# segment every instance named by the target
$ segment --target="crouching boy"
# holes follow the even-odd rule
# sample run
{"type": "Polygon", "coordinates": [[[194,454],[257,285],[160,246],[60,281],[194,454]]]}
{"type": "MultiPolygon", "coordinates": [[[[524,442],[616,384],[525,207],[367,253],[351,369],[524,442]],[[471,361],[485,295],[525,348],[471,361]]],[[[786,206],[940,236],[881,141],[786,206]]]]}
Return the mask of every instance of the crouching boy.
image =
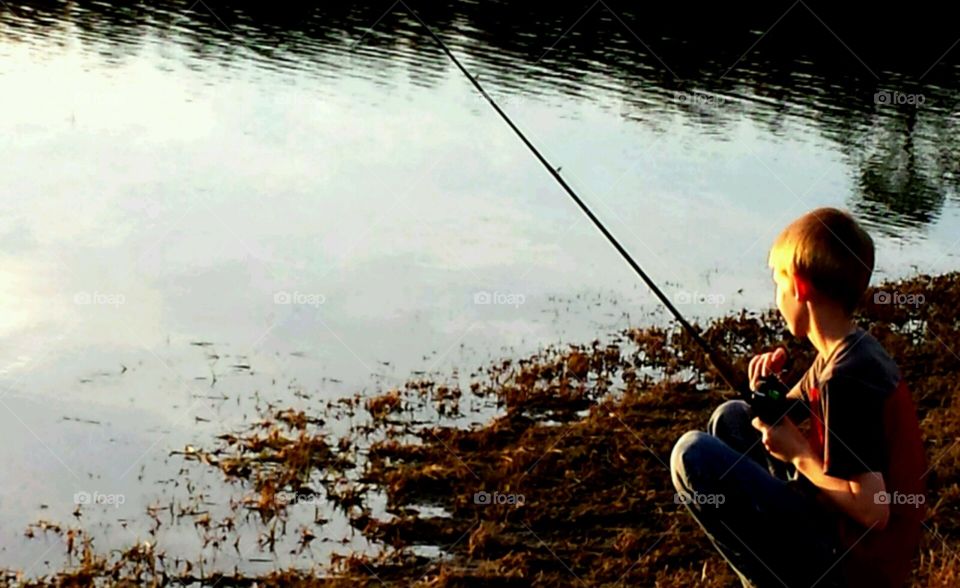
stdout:
{"type": "MultiPolygon", "coordinates": [[[[904,585],[919,543],[924,509],[925,457],[915,409],[897,366],[878,341],[853,321],[852,313],[865,292],[875,264],[872,239],[848,214],[828,207],[812,211],[790,224],[775,241],[768,257],[776,288],[776,305],[793,336],[809,339],[819,355],[787,396],[803,400],[802,416],[762,423],[743,400],[728,401],[715,410],[704,432],[690,431],[678,439],[671,456],[671,476],[679,497],[745,586],[854,586],[891,587],[904,585]]],[[[783,348],[753,357],[749,365],[750,385],[755,388],[762,377],[780,372],[787,357],[783,348]]]]}

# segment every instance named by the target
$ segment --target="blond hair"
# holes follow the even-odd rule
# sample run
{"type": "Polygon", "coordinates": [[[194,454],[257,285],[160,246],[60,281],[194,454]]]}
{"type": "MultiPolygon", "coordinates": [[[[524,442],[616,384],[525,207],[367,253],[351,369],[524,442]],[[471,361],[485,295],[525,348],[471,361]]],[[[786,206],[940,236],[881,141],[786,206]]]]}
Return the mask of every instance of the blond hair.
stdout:
{"type": "Polygon", "coordinates": [[[867,288],[874,266],[874,247],[872,239],[847,212],[827,207],[814,210],[805,214],[786,227],[775,240],[769,255],[769,264],[772,268],[788,271],[808,281],[816,291],[833,301],[840,303],[847,312],[853,312],[867,288]]]}

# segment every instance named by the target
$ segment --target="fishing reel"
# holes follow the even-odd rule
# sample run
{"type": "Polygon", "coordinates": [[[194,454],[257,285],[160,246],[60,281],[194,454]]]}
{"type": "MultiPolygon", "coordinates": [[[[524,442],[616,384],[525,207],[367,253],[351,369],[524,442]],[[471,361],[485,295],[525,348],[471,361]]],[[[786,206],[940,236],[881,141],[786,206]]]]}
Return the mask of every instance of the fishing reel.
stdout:
{"type": "Polygon", "coordinates": [[[792,415],[794,421],[801,421],[807,409],[801,399],[786,398],[790,389],[775,374],[769,374],[761,379],[757,390],[750,390],[746,400],[757,417],[764,423],[768,425],[774,425],[780,422],[783,417],[792,415]]]}

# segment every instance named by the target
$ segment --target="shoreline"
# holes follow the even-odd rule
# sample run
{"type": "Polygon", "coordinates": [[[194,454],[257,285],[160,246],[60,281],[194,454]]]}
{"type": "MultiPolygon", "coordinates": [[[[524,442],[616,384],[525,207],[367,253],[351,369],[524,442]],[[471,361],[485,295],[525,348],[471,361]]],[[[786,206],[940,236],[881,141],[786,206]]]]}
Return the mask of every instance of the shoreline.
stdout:
{"type": "MultiPolygon", "coordinates": [[[[418,379],[364,402],[356,398],[316,415],[274,407],[247,430],[221,434],[219,446],[175,452],[183,459],[205,463],[245,489],[236,512],[259,518],[267,529],[296,535],[305,549],[316,537],[309,528],[284,528],[289,496],[323,495],[344,512],[362,536],[388,547],[380,557],[346,554],[315,570],[286,570],[256,577],[198,573],[199,566],[172,567],[156,544],[140,544],[121,554],[100,555],[82,542],[83,530],[65,526],[58,529],[68,552],[74,551],[80,564],[26,585],[83,584],[93,581],[234,586],[249,585],[407,585],[418,582],[435,586],[502,585],[626,584],[669,586],[730,586],[736,579],[675,500],[666,465],[673,442],[686,430],[703,428],[711,410],[724,399],[724,391],[703,356],[677,328],[632,328],[594,343],[551,348],[523,359],[509,358],[479,370],[468,388],[418,379]],[[439,427],[416,421],[416,406],[431,405],[438,414],[457,415],[461,403],[496,402],[498,415],[480,427],[439,427]],[[334,439],[324,432],[323,420],[343,409],[369,415],[348,437],[334,439]],[[447,555],[442,560],[417,553],[431,548],[447,555]],[[385,519],[373,504],[385,498],[385,519]]],[[[858,316],[859,322],[879,339],[898,363],[911,386],[931,467],[927,528],[912,580],[913,586],[948,586],[960,579],[960,565],[955,554],[960,533],[960,404],[953,375],[960,373],[960,329],[960,272],[933,277],[922,275],[873,288],[858,316]]],[[[744,367],[751,354],[785,342],[794,359],[785,381],[794,382],[813,358],[811,346],[784,339],[783,327],[774,311],[744,312],[710,322],[703,335],[744,367]]],[[[0,577],[17,583],[14,571],[0,577]]],[[[204,523],[220,530],[220,520],[204,523]]]]}

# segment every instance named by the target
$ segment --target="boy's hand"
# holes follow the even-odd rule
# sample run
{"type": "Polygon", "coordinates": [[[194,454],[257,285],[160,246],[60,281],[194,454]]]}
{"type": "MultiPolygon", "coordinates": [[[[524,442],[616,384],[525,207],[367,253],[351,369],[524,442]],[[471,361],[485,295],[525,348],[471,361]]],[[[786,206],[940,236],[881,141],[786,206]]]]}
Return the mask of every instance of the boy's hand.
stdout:
{"type": "Polygon", "coordinates": [[[750,423],[762,433],[763,445],[772,456],[781,461],[791,463],[799,457],[808,455],[812,450],[808,441],[789,417],[783,417],[774,427],[763,423],[760,419],[755,417],[750,423]]]}
{"type": "Polygon", "coordinates": [[[781,371],[786,363],[787,357],[786,351],[783,347],[779,347],[773,351],[760,354],[753,357],[750,361],[748,367],[749,383],[751,390],[757,390],[761,379],[770,374],[775,374],[781,371]]]}

